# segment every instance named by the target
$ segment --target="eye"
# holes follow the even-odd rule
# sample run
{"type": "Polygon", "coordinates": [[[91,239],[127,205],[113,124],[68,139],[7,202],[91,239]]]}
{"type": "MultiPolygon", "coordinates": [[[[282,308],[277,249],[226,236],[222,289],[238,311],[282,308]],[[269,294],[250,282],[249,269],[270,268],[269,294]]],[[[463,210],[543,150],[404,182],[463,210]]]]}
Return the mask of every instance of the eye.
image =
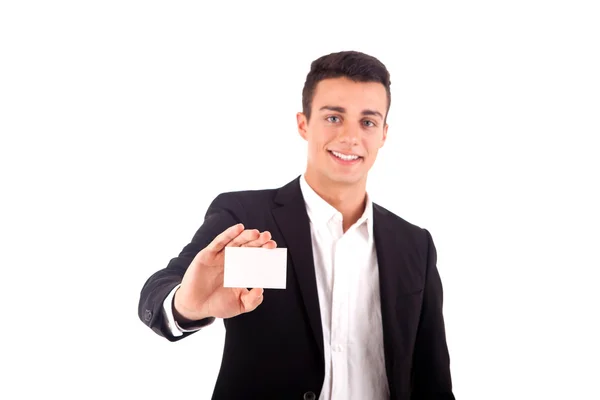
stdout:
{"type": "Polygon", "coordinates": [[[365,126],[369,127],[373,127],[376,126],[374,122],[369,120],[365,120],[364,122],[365,126]]]}
{"type": "Polygon", "coordinates": [[[327,116],[327,121],[333,123],[339,122],[339,117],[335,116],[329,116],[328,118],[327,116]],[[333,120],[334,119],[336,120],[333,120]]]}

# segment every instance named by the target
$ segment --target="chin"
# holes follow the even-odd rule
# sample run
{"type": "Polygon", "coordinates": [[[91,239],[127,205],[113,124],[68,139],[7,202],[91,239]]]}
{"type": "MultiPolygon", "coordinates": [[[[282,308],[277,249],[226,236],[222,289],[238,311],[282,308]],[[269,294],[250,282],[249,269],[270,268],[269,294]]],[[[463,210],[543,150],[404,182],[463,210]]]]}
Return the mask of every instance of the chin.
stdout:
{"type": "Polygon", "coordinates": [[[328,177],[330,181],[340,184],[344,184],[349,185],[356,184],[362,181],[363,177],[362,175],[354,174],[345,174],[347,175],[333,173],[331,174],[327,174],[328,177]]]}

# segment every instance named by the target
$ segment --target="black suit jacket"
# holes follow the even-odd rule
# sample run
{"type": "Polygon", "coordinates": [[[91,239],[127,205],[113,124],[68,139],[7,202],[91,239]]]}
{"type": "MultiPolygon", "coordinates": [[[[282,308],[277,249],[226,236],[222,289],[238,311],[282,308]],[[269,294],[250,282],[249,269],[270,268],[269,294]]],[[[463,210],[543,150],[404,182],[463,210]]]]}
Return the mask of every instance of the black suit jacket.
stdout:
{"type": "MultiPolygon", "coordinates": [[[[264,302],[254,311],[224,320],[226,331],[223,359],[213,395],[213,399],[297,399],[318,398],[324,379],[324,348],[319,303],[313,258],[309,221],[298,178],[279,189],[234,192],[219,194],[210,205],[202,225],[180,254],[148,279],[141,292],[138,311],[140,319],[158,334],[173,342],[189,336],[173,337],[166,327],[161,305],[169,292],[179,283],[195,255],[225,229],[240,222],[250,229],[268,230],[280,248],[288,248],[287,281],[286,290],[264,290],[264,302]]],[[[379,268],[380,290],[386,372],[392,399],[414,400],[427,399],[453,399],[449,361],[442,310],[442,286],[436,265],[436,250],[429,231],[411,224],[375,203],[373,213],[374,236],[379,268]]]]}

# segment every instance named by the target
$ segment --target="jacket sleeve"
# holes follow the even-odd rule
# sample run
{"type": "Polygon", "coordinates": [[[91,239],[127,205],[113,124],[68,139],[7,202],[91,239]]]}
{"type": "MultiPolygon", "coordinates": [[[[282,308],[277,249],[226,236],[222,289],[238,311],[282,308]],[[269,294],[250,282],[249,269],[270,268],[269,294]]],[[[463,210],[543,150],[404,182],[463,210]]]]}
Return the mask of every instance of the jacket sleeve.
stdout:
{"type": "MultiPolygon", "coordinates": [[[[191,240],[182,250],[178,256],[170,260],[167,266],[151,275],[143,285],[140,295],[138,307],[138,315],[141,321],[159,335],[173,342],[188,336],[195,332],[185,332],[180,336],[174,336],[168,327],[163,310],[163,304],[166,298],[175,287],[180,284],[187,269],[196,255],[204,248],[218,235],[231,226],[241,222],[240,218],[243,214],[243,208],[233,193],[224,193],[217,196],[210,205],[205,215],[204,221],[191,240]]],[[[215,318],[208,318],[198,322],[196,326],[205,326],[213,322],[215,318]]]]}
{"type": "Polygon", "coordinates": [[[426,235],[427,247],[427,255],[426,278],[420,319],[414,351],[413,359],[412,382],[413,387],[411,400],[455,400],[452,390],[449,353],[446,340],[445,327],[443,315],[443,296],[442,283],[437,267],[437,253],[430,231],[423,229],[426,235]]]}

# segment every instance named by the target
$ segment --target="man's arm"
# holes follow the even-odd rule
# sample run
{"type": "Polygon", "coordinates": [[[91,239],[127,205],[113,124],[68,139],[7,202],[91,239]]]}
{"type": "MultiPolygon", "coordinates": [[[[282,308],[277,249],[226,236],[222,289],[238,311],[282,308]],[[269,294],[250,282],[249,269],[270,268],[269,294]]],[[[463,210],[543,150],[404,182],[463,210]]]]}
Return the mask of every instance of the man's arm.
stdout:
{"type": "MultiPolygon", "coordinates": [[[[170,294],[174,294],[182,280],[187,269],[196,255],[203,249],[210,244],[213,239],[229,227],[241,222],[238,215],[243,215],[243,209],[234,196],[221,194],[215,198],[207,210],[203,224],[198,230],[189,244],[185,246],[178,256],[172,259],[165,268],[154,273],[145,283],[141,291],[138,307],[138,314],[141,321],[153,330],[157,334],[166,338],[170,341],[177,341],[193,333],[200,327],[205,326],[213,322],[215,318],[206,318],[191,326],[184,325],[185,329],[181,330],[181,336],[173,333],[173,326],[169,324],[169,315],[164,312],[165,301],[170,294]]],[[[173,321],[177,320],[177,313],[174,311],[173,321]]]]}
{"type": "Polygon", "coordinates": [[[446,341],[445,328],[442,309],[443,305],[443,296],[442,283],[437,268],[437,252],[430,233],[425,229],[427,244],[427,260],[426,281],[424,290],[420,321],[414,350],[412,379],[413,385],[411,400],[455,400],[452,390],[449,353],[446,341]]]}
{"type": "Polygon", "coordinates": [[[181,285],[179,283],[168,295],[163,303],[163,311],[165,322],[170,333],[175,337],[180,337],[186,332],[194,332],[213,323],[215,319],[213,316],[199,321],[188,321],[178,313],[174,306],[174,295],[181,285]]]}

